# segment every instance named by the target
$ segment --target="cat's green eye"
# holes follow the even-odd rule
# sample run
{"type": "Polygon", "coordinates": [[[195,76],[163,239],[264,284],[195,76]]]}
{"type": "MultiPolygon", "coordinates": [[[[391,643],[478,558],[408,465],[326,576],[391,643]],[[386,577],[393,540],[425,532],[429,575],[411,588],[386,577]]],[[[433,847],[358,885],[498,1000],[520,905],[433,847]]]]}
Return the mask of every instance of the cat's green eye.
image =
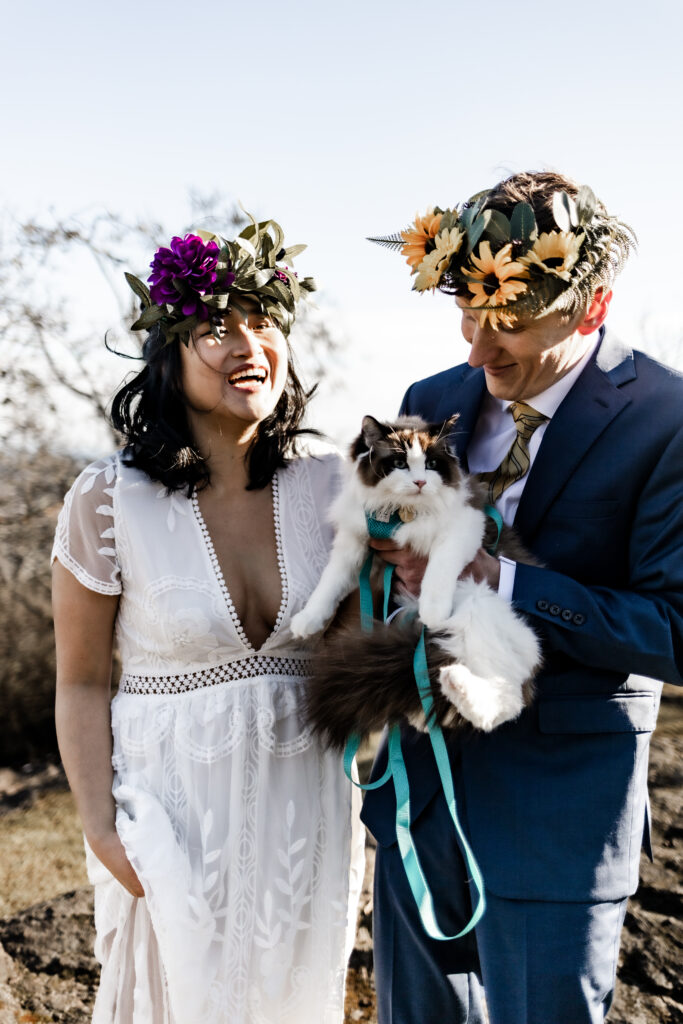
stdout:
{"type": "Polygon", "coordinates": [[[426,468],[430,470],[436,470],[438,467],[438,463],[437,459],[433,458],[428,458],[425,463],[426,468]]]}
{"type": "Polygon", "coordinates": [[[394,468],[399,469],[403,469],[407,468],[407,461],[404,457],[396,456],[393,461],[394,468]]]}

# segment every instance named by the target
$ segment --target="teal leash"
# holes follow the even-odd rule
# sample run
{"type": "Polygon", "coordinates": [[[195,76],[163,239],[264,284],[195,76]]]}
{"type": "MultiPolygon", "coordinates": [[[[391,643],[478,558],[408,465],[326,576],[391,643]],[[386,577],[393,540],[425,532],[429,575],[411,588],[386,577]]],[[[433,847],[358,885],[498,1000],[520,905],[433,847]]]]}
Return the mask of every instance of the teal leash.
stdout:
{"type": "MultiPolygon", "coordinates": [[[[474,854],[462,829],[458,815],[448,752],[441,728],[433,722],[433,704],[425,648],[425,631],[423,627],[414,656],[413,667],[417,686],[445,798],[465,860],[466,866],[477,893],[476,905],[471,918],[464,928],[455,935],[447,935],[441,929],[437,920],[431,890],[423,872],[410,830],[410,793],[409,782],[401,747],[400,727],[394,724],[388,729],[388,760],[387,767],[381,778],[371,783],[361,784],[352,779],[352,763],[360,744],[360,736],[355,733],[350,736],[344,752],[344,771],[353,784],[362,790],[376,790],[393,777],[396,799],[396,832],[399,849],[407,879],[426,932],[433,939],[447,941],[462,937],[472,930],[480,920],[485,910],[484,881],[474,854]]],[[[374,611],[370,580],[373,555],[371,551],[360,572],[361,628],[367,632],[373,631],[374,611]]],[[[368,527],[371,536],[390,536],[401,522],[396,514],[396,522],[379,523],[368,517],[368,527]]],[[[383,619],[387,618],[393,566],[389,565],[384,570],[383,619]]],[[[498,527],[498,538],[502,527],[502,519],[498,527]]]]}
{"type": "Polygon", "coordinates": [[[503,520],[499,511],[491,504],[485,505],[483,510],[486,516],[493,520],[496,526],[497,534],[494,543],[487,550],[490,555],[494,555],[498,547],[503,527],[503,520]]]}

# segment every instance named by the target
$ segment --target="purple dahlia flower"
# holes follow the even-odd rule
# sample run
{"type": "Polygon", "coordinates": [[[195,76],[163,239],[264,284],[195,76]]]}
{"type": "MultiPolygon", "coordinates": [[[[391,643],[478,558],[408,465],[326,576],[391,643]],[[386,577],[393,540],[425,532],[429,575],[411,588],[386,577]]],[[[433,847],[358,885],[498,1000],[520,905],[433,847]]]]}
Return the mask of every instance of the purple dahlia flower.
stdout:
{"type": "Polygon", "coordinates": [[[209,312],[199,296],[212,294],[217,277],[216,265],[219,253],[219,246],[213,241],[206,243],[198,236],[189,234],[184,239],[177,236],[172,238],[170,248],[162,247],[156,253],[151,264],[152,272],[148,278],[151,298],[158,305],[180,303],[183,316],[199,315],[204,319],[209,312]],[[186,287],[180,291],[174,281],[183,283],[186,287]]]}

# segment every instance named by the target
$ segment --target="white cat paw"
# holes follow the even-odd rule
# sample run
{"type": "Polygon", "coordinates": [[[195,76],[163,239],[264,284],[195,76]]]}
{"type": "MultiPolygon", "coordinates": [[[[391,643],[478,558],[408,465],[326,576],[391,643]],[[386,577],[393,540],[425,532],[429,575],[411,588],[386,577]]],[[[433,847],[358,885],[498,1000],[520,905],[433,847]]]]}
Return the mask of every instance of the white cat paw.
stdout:
{"type": "Polygon", "coordinates": [[[322,630],[326,623],[327,619],[319,614],[311,612],[304,608],[292,618],[290,625],[290,629],[293,636],[300,639],[305,639],[314,635],[322,630]]]}
{"type": "Polygon", "coordinates": [[[440,684],[443,693],[463,717],[470,721],[476,728],[487,732],[506,722],[517,718],[524,706],[521,686],[501,678],[488,679],[474,675],[463,663],[456,663],[440,669],[440,684]]]}
{"type": "Polygon", "coordinates": [[[452,614],[452,602],[441,597],[433,597],[421,596],[418,603],[418,612],[419,618],[425,627],[433,630],[443,626],[452,614]]]}

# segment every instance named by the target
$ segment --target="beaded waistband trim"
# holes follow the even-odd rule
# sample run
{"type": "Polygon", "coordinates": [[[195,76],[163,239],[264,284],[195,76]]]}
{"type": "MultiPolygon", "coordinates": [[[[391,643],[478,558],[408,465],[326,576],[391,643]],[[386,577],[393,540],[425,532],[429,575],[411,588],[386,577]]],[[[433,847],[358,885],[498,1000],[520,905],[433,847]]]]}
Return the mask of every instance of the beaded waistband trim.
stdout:
{"type": "Polygon", "coordinates": [[[192,691],[233,681],[247,682],[265,676],[303,678],[310,674],[310,662],[295,658],[263,656],[257,655],[191,673],[167,676],[150,676],[125,673],[120,677],[119,692],[138,694],[174,694],[192,691]]]}

